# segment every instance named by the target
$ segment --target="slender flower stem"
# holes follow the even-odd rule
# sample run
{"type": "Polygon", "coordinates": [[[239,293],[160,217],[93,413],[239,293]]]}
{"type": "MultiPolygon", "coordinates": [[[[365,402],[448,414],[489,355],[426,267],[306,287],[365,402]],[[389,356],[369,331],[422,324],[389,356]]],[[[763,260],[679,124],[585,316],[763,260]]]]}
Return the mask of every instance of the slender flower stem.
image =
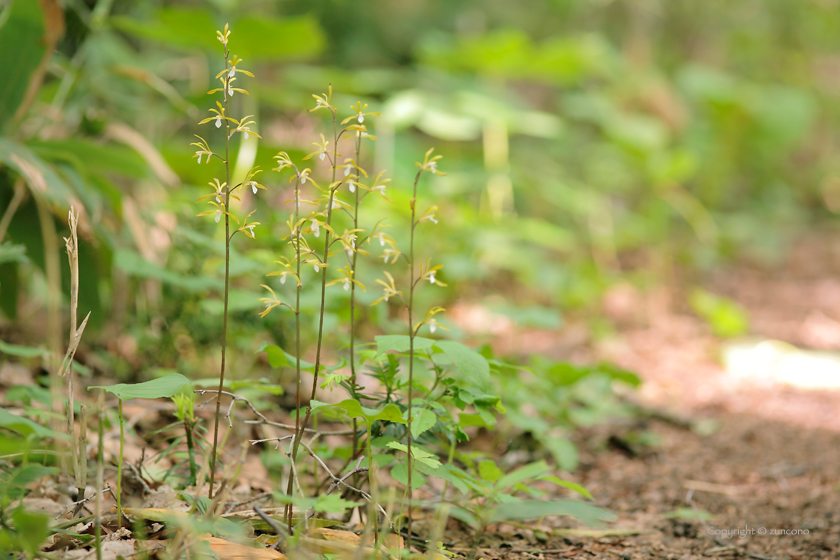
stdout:
{"type": "Polygon", "coordinates": [[[416,224],[416,207],[417,187],[422,169],[417,172],[413,186],[413,195],[410,202],[411,212],[410,246],[409,257],[410,280],[409,299],[407,307],[408,315],[409,345],[409,367],[407,419],[407,484],[407,491],[409,495],[409,502],[407,532],[409,543],[411,539],[412,519],[410,502],[413,495],[412,486],[412,443],[411,426],[412,422],[413,388],[414,342],[416,332],[413,326],[413,301],[416,282],[414,276],[414,236],[416,224]]]}
{"type": "Polygon", "coordinates": [[[119,453],[118,460],[117,491],[117,497],[116,497],[118,513],[118,526],[122,525],[121,489],[122,488],[123,466],[124,434],[124,423],[122,399],[118,399],[118,408],[120,428],[119,453]]]}
{"type": "MultiPolygon", "coordinates": [[[[225,215],[225,271],[222,346],[221,361],[219,381],[219,392],[217,396],[215,415],[213,443],[210,468],[210,482],[208,494],[209,498],[213,498],[218,439],[221,398],[224,385],[226,358],[227,331],[229,298],[230,262],[230,246],[231,242],[230,227],[230,216],[228,212],[231,192],[230,183],[230,167],[229,163],[230,143],[230,122],[225,118],[226,133],[225,138],[225,184],[226,182],[224,207],[225,215]]],[[[224,94],[225,115],[229,114],[229,85],[231,79],[226,73],[224,83],[224,94]]],[[[225,68],[229,67],[229,52],[226,42],[224,46],[225,68]]]]}
{"type": "MultiPolygon", "coordinates": [[[[351,373],[349,384],[351,391],[351,398],[357,399],[357,382],[355,362],[355,334],[356,330],[355,309],[355,292],[356,286],[355,282],[350,282],[350,363],[351,373]]],[[[355,189],[355,199],[353,221],[353,229],[358,230],[358,217],[360,198],[360,190],[357,186],[355,189]]],[[[357,419],[353,418],[353,440],[351,457],[356,457],[358,445],[357,423],[357,419]]],[[[356,143],[355,162],[358,167],[360,164],[361,134],[356,134],[356,143]]],[[[351,267],[351,276],[354,280],[358,277],[356,273],[357,267],[357,253],[354,246],[351,267]]]]}
{"type": "MultiPolygon", "coordinates": [[[[324,252],[322,260],[321,297],[318,333],[313,378],[313,382],[310,401],[315,399],[321,362],[321,354],[323,338],[323,330],[325,310],[326,280],[330,243],[330,230],[326,228],[324,252]]],[[[311,414],[311,404],[307,409],[302,423],[296,432],[290,459],[294,464],[303,434],[307,427],[311,414]]],[[[335,157],[330,158],[332,165],[332,179],[330,184],[327,214],[327,225],[331,226],[333,203],[336,188],[334,187],[336,172],[335,157]]],[[[337,157],[337,150],[338,132],[335,112],[333,112],[334,152],[337,157]]],[[[294,477],[290,476],[287,488],[287,494],[292,495],[294,477]]],[[[298,417],[300,412],[300,403],[298,403],[298,417]]]]}
{"type": "MultiPolygon", "coordinates": [[[[301,368],[300,364],[301,344],[300,311],[300,297],[302,286],[300,282],[301,266],[300,244],[302,232],[302,228],[298,225],[300,201],[300,177],[297,173],[295,188],[295,203],[293,225],[294,231],[291,232],[295,254],[297,281],[295,311],[296,361],[295,369],[296,373],[296,404],[295,427],[295,435],[301,432],[300,421],[301,397],[301,368]]],[[[291,534],[292,528],[292,504],[288,503],[285,512],[287,524],[291,534]]],[[[290,469],[289,486],[286,494],[291,495],[293,479],[292,472],[290,469]]]]}

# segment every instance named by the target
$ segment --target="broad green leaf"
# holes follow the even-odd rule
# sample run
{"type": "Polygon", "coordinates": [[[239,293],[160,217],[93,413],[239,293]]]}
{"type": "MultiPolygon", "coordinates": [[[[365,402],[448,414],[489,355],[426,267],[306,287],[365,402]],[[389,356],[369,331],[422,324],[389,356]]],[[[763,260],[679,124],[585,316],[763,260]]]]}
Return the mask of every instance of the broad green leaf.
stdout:
{"type": "Polygon", "coordinates": [[[412,437],[416,438],[421,434],[430,429],[435,425],[437,418],[434,412],[429,409],[415,409],[412,410],[412,416],[411,429],[412,437]]]}
{"type": "MultiPolygon", "coordinates": [[[[271,368],[277,368],[288,367],[292,368],[296,367],[296,357],[286,352],[278,346],[263,342],[257,351],[259,353],[265,351],[271,368]]],[[[315,367],[314,364],[301,359],[300,366],[303,371],[313,372],[315,367]]],[[[326,366],[322,365],[322,369],[333,370],[341,366],[340,365],[326,366]]]]}
{"type": "Polygon", "coordinates": [[[181,528],[193,534],[202,533],[209,533],[214,536],[230,538],[241,538],[244,534],[244,528],[228,518],[208,519],[201,515],[190,514],[186,512],[154,508],[124,508],[123,511],[132,516],[148,521],[158,522],[170,527],[181,528]]]}
{"type": "Polygon", "coordinates": [[[550,452],[561,470],[569,472],[575,470],[578,464],[578,451],[576,446],[570,441],[564,438],[558,437],[546,437],[541,439],[543,446],[550,452]]]}
{"type": "Polygon", "coordinates": [[[478,466],[478,470],[480,478],[483,480],[490,483],[495,483],[500,480],[501,480],[504,474],[499,468],[494,461],[487,460],[479,462],[478,466]]]}
{"type": "MultiPolygon", "coordinates": [[[[412,445],[411,454],[415,460],[433,469],[440,468],[441,464],[436,455],[425,450],[415,445],[412,445]]],[[[394,441],[387,444],[389,448],[408,453],[408,447],[405,445],[395,441],[394,441]]]]}
{"type": "Polygon", "coordinates": [[[682,507],[662,514],[665,519],[680,519],[698,521],[708,521],[712,519],[713,515],[709,511],[682,507]]]}
{"type": "Polygon", "coordinates": [[[462,378],[476,386],[481,390],[486,392],[490,391],[490,376],[489,365],[487,361],[482,355],[459,342],[446,340],[434,341],[434,346],[440,350],[449,358],[460,373],[462,378]]]}
{"type": "Polygon", "coordinates": [[[342,499],[340,494],[333,494],[327,495],[326,494],[318,496],[313,506],[315,511],[323,513],[343,513],[349,508],[359,505],[359,502],[354,502],[342,499]]]}
{"type": "Polygon", "coordinates": [[[586,488],[579,484],[564,480],[552,475],[547,475],[545,476],[540,476],[538,480],[545,480],[549,481],[578,493],[589,499],[593,499],[590,493],[586,488]]]}
{"type": "Polygon", "coordinates": [[[610,521],[616,518],[616,514],[587,503],[570,500],[558,500],[556,501],[524,501],[505,504],[495,509],[490,517],[490,522],[521,520],[538,519],[547,516],[570,516],[589,526],[596,526],[601,525],[603,521],[610,521]]]}
{"type": "MultiPolygon", "coordinates": [[[[377,348],[377,356],[390,351],[399,352],[408,352],[410,349],[410,337],[407,335],[381,335],[375,337],[377,348]]],[[[414,347],[415,351],[420,350],[430,349],[435,342],[434,340],[421,337],[414,337],[414,347]]]]}
{"type": "Polygon", "coordinates": [[[39,513],[29,512],[22,508],[16,508],[10,516],[15,526],[18,543],[28,552],[27,557],[35,557],[40,555],[39,550],[42,544],[50,534],[49,524],[50,520],[49,516],[39,513]]]}
{"type": "Polygon", "coordinates": [[[404,424],[407,422],[402,417],[402,413],[397,405],[391,404],[387,404],[381,409],[375,409],[364,407],[355,399],[348,399],[339,403],[333,404],[316,401],[311,401],[310,405],[313,412],[319,409],[328,408],[334,408],[344,410],[350,418],[363,418],[369,423],[376,420],[380,420],[404,424]]]}
{"type": "MultiPolygon", "coordinates": [[[[408,486],[408,478],[407,474],[408,472],[406,464],[401,462],[396,465],[392,468],[390,473],[392,478],[404,486],[408,486]]],[[[416,490],[424,485],[426,481],[426,477],[417,470],[416,465],[412,473],[412,490],[416,490]]]]}
{"type": "Polygon", "coordinates": [[[28,262],[26,255],[26,247],[23,245],[14,244],[9,242],[0,243],[0,265],[7,263],[24,263],[28,262]]]}
{"type": "Polygon", "coordinates": [[[550,466],[544,461],[538,461],[519,468],[505,475],[497,481],[496,485],[499,490],[504,490],[530,479],[534,479],[550,470],[550,466]]]}
{"type": "Polygon", "coordinates": [[[135,277],[155,279],[167,284],[181,288],[189,292],[204,292],[210,290],[223,291],[223,280],[206,276],[184,276],[158,265],[151,263],[135,252],[125,249],[120,249],[114,252],[114,263],[117,268],[130,275],[135,277]]]}
{"type": "Polygon", "coordinates": [[[56,432],[37,423],[27,418],[15,415],[0,407],[0,428],[8,429],[19,433],[25,435],[33,434],[38,437],[43,438],[56,438],[70,440],[69,435],[56,432]]]}
{"type": "Polygon", "coordinates": [[[31,191],[35,194],[63,208],[67,208],[68,201],[72,199],[74,193],[62,178],[48,165],[28,148],[9,139],[0,138],[0,161],[19,174],[25,179],[31,191]]]}
{"type": "MultiPolygon", "coordinates": [[[[319,54],[326,43],[324,34],[315,18],[310,16],[286,17],[282,19],[263,16],[245,18],[231,22],[231,44],[236,54],[240,56],[249,64],[255,60],[272,60],[308,57],[319,54]]],[[[111,18],[112,24],[122,31],[163,45],[192,51],[198,48],[215,53],[220,52],[221,46],[214,31],[223,29],[223,24],[213,18],[212,12],[203,8],[173,8],[157,10],[150,21],[140,21],[132,18],[119,16],[111,18]]]]}
{"type": "Polygon", "coordinates": [[[745,334],[749,329],[749,320],[744,308],[734,301],[711,293],[701,289],[694,289],[689,298],[689,303],[696,313],[706,320],[715,335],[725,338],[735,337],[745,334]]]}
{"type": "Polygon", "coordinates": [[[128,147],[111,144],[104,144],[75,138],[71,141],[52,141],[30,140],[26,145],[36,154],[46,160],[57,160],[66,161],[74,165],[81,165],[83,171],[107,172],[114,173],[124,176],[139,178],[146,177],[150,174],[149,168],[142,157],[128,147]]]}
{"type": "Polygon", "coordinates": [[[17,345],[7,343],[4,341],[0,340],[0,353],[25,358],[44,357],[48,354],[47,350],[43,349],[17,345]]]}
{"type": "Polygon", "coordinates": [[[4,77],[0,84],[0,129],[4,128],[5,124],[13,118],[24,99],[31,80],[36,73],[46,53],[47,47],[44,40],[46,25],[44,14],[37,1],[29,0],[18,0],[11,3],[7,18],[0,30],[0,51],[6,54],[0,58],[0,73],[4,77]]]}
{"type": "Polygon", "coordinates": [[[113,394],[120,400],[129,400],[137,398],[147,399],[166,398],[171,397],[178,393],[185,388],[191,389],[192,385],[188,379],[181,374],[175,373],[164,377],[137,384],[127,384],[123,383],[109,386],[92,386],[87,389],[103,389],[113,394]]]}

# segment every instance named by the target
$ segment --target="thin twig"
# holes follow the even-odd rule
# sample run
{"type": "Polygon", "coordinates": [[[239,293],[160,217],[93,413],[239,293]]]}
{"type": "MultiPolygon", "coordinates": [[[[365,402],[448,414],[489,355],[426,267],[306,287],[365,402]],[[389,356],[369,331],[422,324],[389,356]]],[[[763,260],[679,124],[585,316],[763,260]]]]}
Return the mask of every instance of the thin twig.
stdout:
{"type": "MultiPolygon", "coordinates": [[[[77,506],[82,505],[92,500],[98,496],[99,492],[95,492],[90,496],[82,499],[71,503],[60,513],[56,515],[54,519],[58,519],[70,511],[77,506]]],[[[111,488],[109,487],[102,490],[102,493],[106,491],[110,492],[111,488]]]]}
{"type": "Polygon", "coordinates": [[[246,500],[234,502],[228,502],[226,505],[226,509],[223,515],[230,513],[233,509],[273,496],[271,492],[266,492],[253,497],[246,500]]]}
{"type": "MultiPolygon", "coordinates": [[[[244,402],[260,420],[245,420],[244,422],[248,424],[264,424],[294,431],[296,426],[275,422],[270,420],[263,414],[246,398],[241,396],[224,390],[220,391],[216,389],[197,389],[193,391],[202,396],[207,393],[220,393],[233,399],[227,413],[224,417],[229,423],[230,427],[232,427],[231,415],[233,406],[236,401],[244,402]]],[[[313,429],[306,428],[304,432],[322,435],[337,436],[350,435],[353,430],[323,432],[313,429]]],[[[202,406],[216,399],[215,398],[199,405],[202,406]]]]}
{"type": "Polygon", "coordinates": [[[270,548],[276,550],[281,541],[281,537],[287,537],[288,534],[283,527],[265,513],[258,505],[254,505],[253,508],[254,512],[274,530],[278,537],[277,539],[270,548]]]}

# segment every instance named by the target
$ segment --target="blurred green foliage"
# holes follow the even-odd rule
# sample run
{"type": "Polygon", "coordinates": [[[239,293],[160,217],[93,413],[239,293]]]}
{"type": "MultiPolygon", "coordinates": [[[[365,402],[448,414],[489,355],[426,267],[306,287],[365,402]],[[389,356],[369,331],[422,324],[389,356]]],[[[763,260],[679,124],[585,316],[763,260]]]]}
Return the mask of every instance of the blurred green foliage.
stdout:
{"type": "MultiPolygon", "coordinates": [[[[440,255],[451,303],[464,293],[475,299],[503,291],[503,313],[523,323],[555,329],[562,317],[541,308],[590,308],[610,284],[623,276],[645,285],[683,270],[703,270],[735,257],[779,258],[793,233],[840,213],[840,170],[836,162],[838,12],[835,0],[763,0],[684,2],[657,0],[531,0],[525,3],[413,1],[280,0],[84,0],[52,1],[4,0],[0,17],[0,51],[15,54],[0,61],[0,214],[10,217],[0,253],[0,305],[9,342],[43,341],[48,298],[50,242],[60,244],[69,203],[83,208],[81,312],[94,311],[85,338],[95,349],[86,361],[128,377],[147,364],[190,374],[205,370],[203,349],[219,340],[224,247],[218,229],[194,219],[195,202],[218,162],[199,169],[187,147],[205,114],[205,95],[217,70],[214,31],[230,21],[240,55],[260,78],[250,97],[236,96],[239,113],[258,115],[264,141],[252,137],[235,146],[234,174],[241,177],[252,164],[268,170],[279,149],[299,159],[325,124],[309,113],[311,94],[333,84],[339,109],[361,100],[382,113],[373,131],[379,138],[367,168],[389,170],[395,205],[380,210],[391,216],[395,232],[406,231],[408,183],[415,156],[434,144],[446,158],[448,176],[423,189],[424,202],[442,201],[438,235],[424,239],[423,253],[440,255]]],[[[256,318],[260,284],[285,245],[281,238],[290,196],[286,183],[266,172],[261,178],[271,194],[246,201],[263,225],[256,242],[232,256],[235,370],[248,371],[263,333],[283,347],[288,317],[256,318]]],[[[340,346],[348,307],[340,295],[332,298],[325,326],[340,346]]],[[[371,332],[391,332],[386,307],[367,309],[364,317],[371,332]]],[[[304,290],[303,309],[317,307],[319,294],[304,290]]],[[[378,274],[377,265],[364,265],[364,284],[378,274]]],[[[67,278],[66,259],[61,255],[61,278],[67,278]]],[[[363,304],[377,296],[360,294],[363,304]]]]}

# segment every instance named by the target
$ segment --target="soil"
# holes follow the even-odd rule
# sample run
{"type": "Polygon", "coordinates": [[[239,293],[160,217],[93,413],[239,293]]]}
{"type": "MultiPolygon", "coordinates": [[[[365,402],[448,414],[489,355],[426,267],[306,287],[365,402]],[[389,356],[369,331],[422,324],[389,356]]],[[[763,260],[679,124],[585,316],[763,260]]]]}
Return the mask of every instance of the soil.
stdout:
{"type": "MultiPolygon", "coordinates": [[[[478,553],[485,558],[695,559],[720,557],[788,560],[840,558],[840,395],[840,367],[828,370],[822,388],[801,389],[796,381],[813,373],[807,366],[782,379],[762,372],[746,378],[729,372],[720,359],[728,343],[711,335],[709,327],[684,305],[686,290],[663,290],[643,294],[628,285],[618,287],[605,296],[603,310],[618,328],[613,334],[598,341],[589,340],[584,325],[568,324],[561,334],[540,332],[516,335],[504,327],[491,334],[502,351],[517,351],[517,339],[528,339],[528,345],[554,357],[583,361],[605,359],[638,373],[644,381],[636,402],[657,414],[632,426],[612,426],[580,434],[582,465],[572,478],[590,489],[598,504],[619,514],[610,529],[637,529],[637,535],[596,537],[557,535],[545,542],[537,541],[538,531],[499,527],[499,534],[488,538],[478,553]],[[642,448],[625,437],[642,429],[656,444],[642,448]],[[710,514],[707,520],[697,520],[697,511],[710,514]]],[[[840,251],[825,236],[802,241],[783,265],[770,268],[746,264],[719,272],[702,284],[708,291],[734,299],[746,309],[752,326],[744,344],[773,344],[808,357],[836,359],[840,350],[840,251]]],[[[480,315],[474,310],[461,310],[461,316],[480,315]]]]}

